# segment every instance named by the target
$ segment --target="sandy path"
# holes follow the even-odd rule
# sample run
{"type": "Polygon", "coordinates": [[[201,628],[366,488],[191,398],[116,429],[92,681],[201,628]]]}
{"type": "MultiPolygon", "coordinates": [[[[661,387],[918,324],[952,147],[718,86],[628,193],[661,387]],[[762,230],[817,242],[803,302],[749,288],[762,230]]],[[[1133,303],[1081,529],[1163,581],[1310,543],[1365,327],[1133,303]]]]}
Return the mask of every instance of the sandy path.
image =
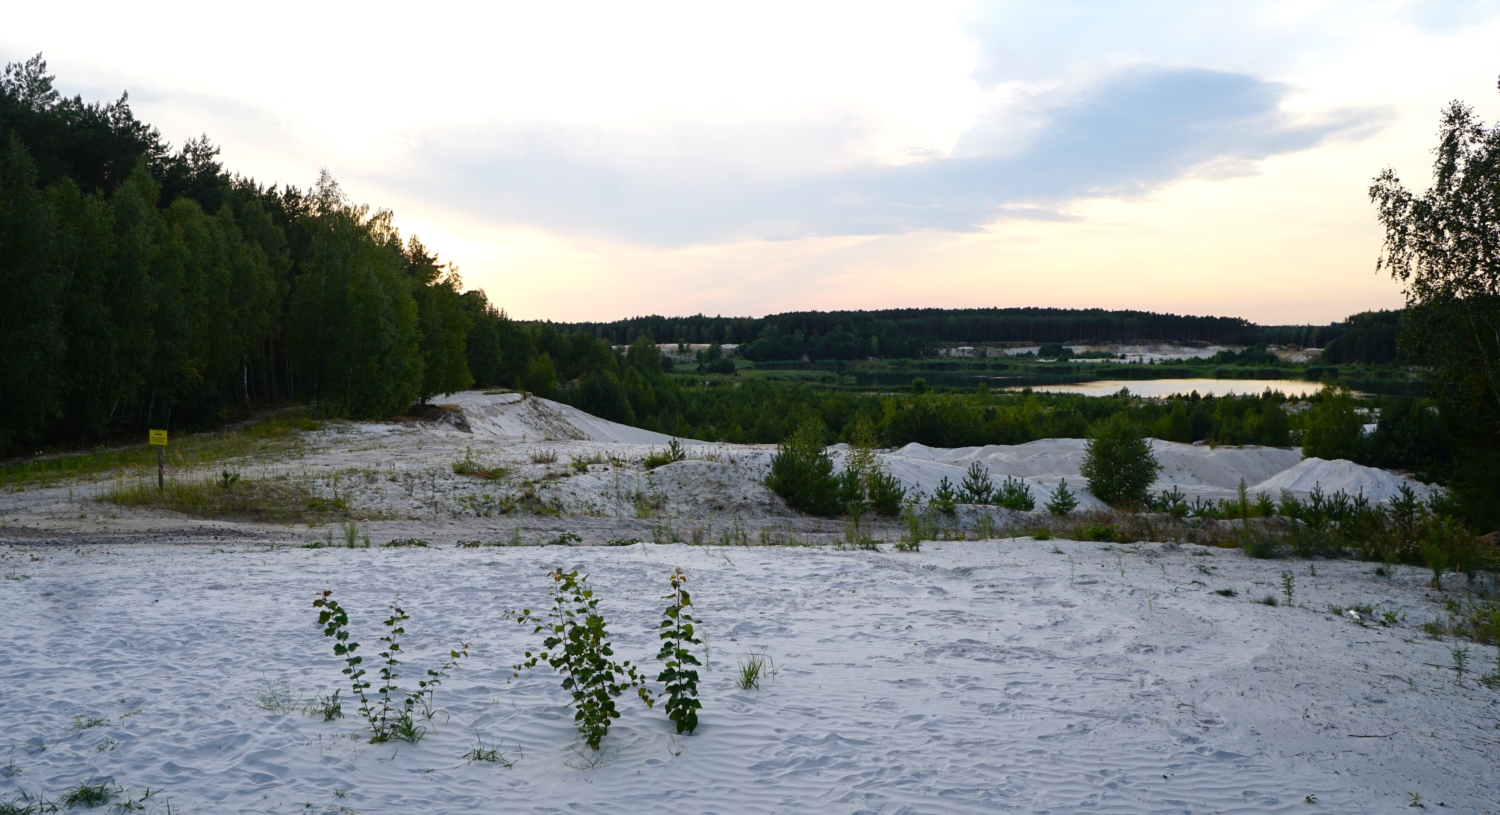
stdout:
{"type": "MultiPolygon", "coordinates": [[[[0,802],[23,790],[54,795],[79,780],[107,775],[135,794],[150,786],[184,812],[992,812],[1375,812],[1405,810],[1411,793],[1461,811],[1498,811],[1495,691],[1453,682],[1447,644],[1424,639],[1417,627],[1441,608],[1411,570],[1392,581],[1373,577],[1367,564],[1290,562],[1251,561],[1229,551],[1056,543],[1009,541],[930,544],[920,553],[640,545],[615,548],[332,550],[190,547],[8,546],[1,553],[0,617],[11,622],[0,648],[0,761],[18,772],[0,780],[0,802]],[[627,699],[596,766],[585,770],[563,692],[550,672],[537,669],[508,684],[509,667],[533,639],[502,612],[545,603],[542,568],[557,565],[589,571],[603,599],[620,656],[641,660],[656,651],[652,626],[670,566],[689,571],[712,654],[699,733],[677,739],[664,716],[627,699]],[[355,613],[356,638],[375,646],[378,610],[399,593],[412,615],[406,647],[412,668],[426,668],[452,641],[470,640],[475,654],[439,692],[435,732],[418,745],[368,745],[356,722],[268,714],[252,705],[261,679],[285,680],[304,697],[339,686],[339,665],[316,627],[310,598],[327,586],[355,613]],[[733,660],[763,646],[781,669],[758,693],[733,687],[733,660]],[[1392,628],[1364,627],[1321,610],[1328,604],[1372,603],[1408,618],[1392,628]],[[519,759],[512,769],[461,760],[478,734],[519,759]],[[1248,600],[1278,590],[1282,569],[1297,570],[1297,607],[1268,608],[1248,600]],[[77,731],[74,716],[109,716],[109,724],[77,731]]],[[[1474,664],[1488,671],[1494,650],[1474,647],[1474,664]]]]}

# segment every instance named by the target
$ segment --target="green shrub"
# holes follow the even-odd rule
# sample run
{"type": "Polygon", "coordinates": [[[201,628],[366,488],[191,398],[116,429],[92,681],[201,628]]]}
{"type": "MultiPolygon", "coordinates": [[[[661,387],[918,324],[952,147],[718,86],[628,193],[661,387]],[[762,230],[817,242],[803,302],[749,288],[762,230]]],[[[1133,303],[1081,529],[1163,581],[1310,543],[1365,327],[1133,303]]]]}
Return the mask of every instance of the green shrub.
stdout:
{"type": "Polygon", "coordinates": [[[1087,480],[1089,490],[1102,501],[1116,507],[1135,508],[1149,503],[1149,489],[1161,468],[1154,456],[1149,442],[1126,416],[1116,413],[1097,426],[1087,442],[1081,472],[1087,480]]]}
{"type": "Polygon", "coordinates": [[[929,500],[929,505],[942,512],[953,515],[958,501],[958,495],[947,478],[943,477],[929,500]]]}
{"type": "Polygon", "coordinates": [[[824,446],[824,426],[815,419],[806,423],[779,445],[777,453],[772,457],[766,485],[784,499],[790,507],[814,515],[834,516],[841,511],[840,483],[833,473],[834,465],[824,446]]]}
{"type": "Polygon", "coordinates": [[[678,439],[672,437],[666,450],[659,453],[654,451],[645,458],[643,463],[648,470],[668,464],[682,461],[687,457],[678,439]]]}
{"type": "Polygon", "coordinates": [[[1118,526],[1112,523],[1096,522],[1091,522],[1084,525],[1078,534],[1081,540],[1099,542],[1116,542],[1120,537],[1120,532],[1118,526]]]}
{"type": "Polygon", "coordinates": [[[1013,510],[1029,512],[1035,508],[1035,501],[1027,484],[1023,480],[1007,477],[995,495],[994,503],[1002,507],[1013,510]]]}

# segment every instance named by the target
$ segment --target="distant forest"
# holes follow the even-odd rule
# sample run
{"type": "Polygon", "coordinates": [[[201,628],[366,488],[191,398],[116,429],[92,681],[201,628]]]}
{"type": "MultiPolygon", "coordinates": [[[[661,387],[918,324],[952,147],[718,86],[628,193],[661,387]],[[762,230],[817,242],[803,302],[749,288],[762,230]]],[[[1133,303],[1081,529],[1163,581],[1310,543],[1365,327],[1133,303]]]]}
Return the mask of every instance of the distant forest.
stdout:
{"type": "Polygon", "coordinates": [[[1352,316],[1346,322],[1323,325],[1260,326],[1240,318],[1186,316],[1135,311],[1109,311],[1097,309],[991,308],[983,309],[898,309],[869,311],[793,312],[762,317],[639,317],[604,323],[555,324],[558,331],[581,331],[616,345],[627,345],[644,336],[657,343],[739,344],[738,354],[750,360],[846,360],[872,357],[911,358],[926,356],[942,344],[1011,342],[1036,343],[1163,341],[1241,345],[1291,345],[1329,349],[1327,361],[1383,363],[1397,360],[1400,311],[1370,312],[1352,316]]]}
{"type": "Polygon", "coordinates": [[[524,388],[614,419],[680,429],[686,407],[652,343],[735,343],[750,360],[921,357],[943,343],[1153,340],[1322,346],[1339,361],[1392,361],[1401,315],[1384,311],[1328,326],[1260,327],[1241,319],[1098,310],[1026,309],[906,310],[789,313],[761,318],[645,317],[609,323],[563,323],[511,321],[479,291],[463,291],[458,274],[413,236],[402,239],[389,212],[350,203],[325,173],[311,189],[268,187],[226,171],[206,136],[172,149],[157,130],[134,118],[127,95],[107,104],[60,96],[41,56],[6,66],[0,80],[0,367],[0,453],[28,452],[46,444],[83,445],[157,428],[180,429],[220,425],[261,406],[291,401],[314,404],[324,416],[387,417],[428,398],[476,385],[524,388]]]}

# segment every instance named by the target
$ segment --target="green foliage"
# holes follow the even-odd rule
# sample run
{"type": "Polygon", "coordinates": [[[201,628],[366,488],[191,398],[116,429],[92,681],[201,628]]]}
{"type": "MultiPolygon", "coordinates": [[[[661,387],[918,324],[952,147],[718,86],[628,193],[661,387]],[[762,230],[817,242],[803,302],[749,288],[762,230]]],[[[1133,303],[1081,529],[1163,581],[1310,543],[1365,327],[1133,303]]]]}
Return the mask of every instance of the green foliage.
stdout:
{"type": "Polygon", "coordinates": [[[953,515],[960,497],[947,478],[943,477],[929,499],[928,505],[941,512],[953,515]]]}
{"type": "Polygon", "coordinates": [[[1443,113],[1433,169],[1434,186],[1419,195],[1408,191],[1392,168],[1378,174],[1369,191],[1386,234],[1380,265],[1403,284],[1407,306],[1400,346],[1414,361],[1431,368],[1432,392],[1437,396],[1453,453],[1452,487],[1459,506],[1470,522],[1484,529],[1500,526],[1500,480],[1494,477],[1494,451],[1500,448],[1500,263],[1495,262],[1495,236],[1500,214],[1500,124],[1484,125],[1469,107],[1455,100],[1443,113]]]}
{"type": "Polygon", "coordinates": [[[993,503],[999,506],[1012,510],[1029,512],[1035,509],[1035,500],[1031,493],[1028,485],[1022,479],[1015,479],[1007,476],[996,493],[993,503]]]}
{"type": "MultiPolygon", "coordinates": [[[[324,627],[324,635],[334,639],[334,655],[344,657],[345,666],[342,671],[349,680],[352,692],[360,704],[359,712],[371,728],[371,743],[387,742],[394,739],[415,742],[423,737],[426,729],[414,723],[417,709],[430,710],[432,696],[460,659],[468,655],[468,643],[461,643],[437,669],[428,669],[424,679],[418,681],[416,691],[404,692],[396,683],[402,663],[400,637],[405,633],[404,623],[410,619],[397,601],[389,604],[390,615],[382,622],[387,632],[379,639],[384,646],[379,674],[382,686],[375,690],[378,700],[367,693],[372,686],[363,667],[363,657],[356,653],[360,646],[350,638],[348,614],[326,589],[312,603],[319,611],[318,623],[324,627]]],[[[342,717],[342,709],[335,693],[332,703],[342,717]]],[[[330,708],[324,707],[325,717],[330,708]]]]}
{"type": "Polygon", "coordinates": [[[571,693],[575,707],[575,722],[580,736],[591,749],[598,750],[612,720],[620,717],[614,701],[628,689],[634,686],[642,699],[650,706],[654,701],[643,686],[644,679],[629,661],[615,662],[604,618],[598,610],[598,600],[586,585],[587,576],[557,568],[548,574],[554,582],[553,609],[547,617],[537,617],[528,609],[517,616],[518,623],[533,625],[533,634],[544,634],[543,652],[525,652],[526,660],[514,666],[516,673],[545,662],[563,677],[562,687],[571,693]]]}
{"type": "Polygon", "coordinates": [[[1150,497],[1149,489],[1161,468],[1154,456],[1149,442],[1125,415],[1115,414],[1100,424],[1091,435],[1086,445],[1084,460],[1079,470],[1087,480],[1090,492],[1104,502],[1117,507],[1133,508],[1146,505],[1150,497]]]}
{"type": "Polygon", "coordinates": [[[1115,524],[1102,521],[1091,521],[1083,526],[1079,532],[1080,540],[1111,543],[1118,541],[1121,537],[1119,527],[1115,524]]]}
{"type": "Polygon", "coordinates": [[[1062,479],[1045,506],[1051,514],[1060,516],[1068,514],[1078,507],[1079,499],[1066,484],[1066,480],[1062,479]]]}
{"type": "Polygon", "coordinates": [[[764,679],[768,678],[774,678],[778,671],[773,661],[762,648],[758,651],[752,650],[742,659],[737,662],[736,671],[736,683],[741,690],[759,690],[764,679]]]}
{"type": "Polygon", "coordinates": [[[1228,588],[1224,589],[1215,590],[1214,593],[1220,596],[1227,597],[1234,597],[1238,593],[1233,589],[1228,588]]]}
{"type": "Polygon", "coordinates": [[[667,449],[659,453],[654,451],[644,459],[643,464],[648,470],[668,464],[682,461],[687,457],[678,439],[674,438],[669,441],[667,449]]]}
{"type": "Polygon", "coordinates": [[[665,684],[666,698],[663,709],[675,725],[678,733],[692,733],[698,724],[698,712],[701,708],[698,690],[698,673],[694,667],[700,663],[689,647],[701,644],[701,640],[694,636],[694,621],[687,609],[692,605],[690,596],[685,587],[687,576],[678,567],[670,577],[672,592],[664,598],[668,600],[659,628],[662,645],[657,657],[666,664],[656,680],[665,684]]]}
{"type": "Polygon", "coordinates": [[[971,504],[987,505],[995,502],[996,490],[988,471],[983,465],[976,461],[971,464],[960,484],[959,493],[959,499],[962,503],[971,504]]]}
{"type": "Polygon", "coordinates": [[[108,781],[90,783],[81,780],[67,790],[57,799],[57,803],[68,808],[96,808],[110,803],[119,792],[119,788],[108,781]]]}
{"type": "Polygon", "coordinates": [[[824,446],[824,428],[820,422],[814,420],[805,424],[783,442],[771,459],[766,485],[784,499],[791,507],[813,515],[834,516],[841,510],[839,481],[833,475],[834,465],[824,446]]]}
{"type": "Polygon", "coordinates": [[[1330,387],[1322,393],[1310,412],[1308,427],[1303,437],[1303,451],[1306,456],[1327,459],[1359,460],[1364,458],[1366,443],[1363,433],[1364,420],[1356,411],[1355,398],[1351,392],[1341,387],[1330,387]]]}

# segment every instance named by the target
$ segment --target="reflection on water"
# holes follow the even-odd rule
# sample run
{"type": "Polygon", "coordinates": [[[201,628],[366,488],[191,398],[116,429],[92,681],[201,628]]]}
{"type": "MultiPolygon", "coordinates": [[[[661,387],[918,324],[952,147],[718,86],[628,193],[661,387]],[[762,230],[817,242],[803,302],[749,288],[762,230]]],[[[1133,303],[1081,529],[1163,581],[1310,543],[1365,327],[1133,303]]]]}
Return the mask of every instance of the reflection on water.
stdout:
{"type": "Polygon", "coordinates": [[[1323,387],[1322,383],[1298,380],[1228,379],[1162,379],[1129,381],[1109,380],[1072,384],[1040,385],[1031,386],[1034,391],[1052,393],[1067,393],[1097,396],[1113,394],[1126,387],[1132,395],[1144,397],[1166,397],[1176,395],[1186,395],[1194,391],[1203,396],[1223,396],[1232,393],[1240,395],[1257,395],[1267,390],[1278,391],[1289,397],[1305,397],[1318,393],[1323,387]]]}

